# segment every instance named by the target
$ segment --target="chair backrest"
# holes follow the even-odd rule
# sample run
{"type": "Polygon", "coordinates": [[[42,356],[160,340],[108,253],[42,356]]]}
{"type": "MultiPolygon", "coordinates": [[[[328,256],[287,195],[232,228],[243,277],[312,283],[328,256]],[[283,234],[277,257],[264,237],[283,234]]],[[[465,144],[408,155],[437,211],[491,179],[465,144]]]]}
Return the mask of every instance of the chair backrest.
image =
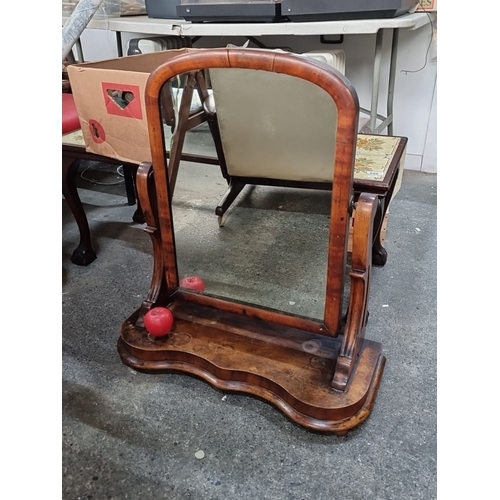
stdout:
{"type": "Polygon", "coordinates": [[[244,69],[212,69],[210,75],[221,141],[228,174],[232,176],[310,182],[332,182],[338,113],[336,103],[324,90],[308,81],[288,75],[244,69]]]}
{"type": "MultiPolygon", "coordinates": [[[[236,151],[242,157],[242,164],[253,178],[277,168],[289,169],[290,175],[306,179],[313,163],[322,163],[316,175],[333,180],[324,321],[324,334],[336,335],[340,326],[346,265],[350,207],[353,193],[353,178],[359,107],[356,93],[348,80],[336,70],[319,62],[272,50],[227,48],[223,49],[200,49],[176,57],[163,64],[151,73],[147,83],[145,97],[158,209],[158,219],[163,250],[166,282],[169,290],[174,291],[179,287],[170,195],[168,185],[168,169],[160,107],[162,87],[178,74],[207,69],[215,76],[214,96],[218,107],[217,96],[218,81],[231,82],[233,78],[236,86],[230,92],[236,96],[233,110],[229,101],[227,112],[241,116],[230,141],[237,144],[236,151]],[[268,76],[276,77],[271,93],[267,92],[268,76]],[[255,112],[255,103],[265,106],[266,111],[255,112]],[[275,89],[282,89],[282,98],[276,100],[275,89]],[[249,129],[256,131],[253,138],[249,140],[249,129]],[[246,112],[241,112],[244,100],[246,112]]],[[[287,324],[287,319],[274,314],[273,320],[287,324]]]]}

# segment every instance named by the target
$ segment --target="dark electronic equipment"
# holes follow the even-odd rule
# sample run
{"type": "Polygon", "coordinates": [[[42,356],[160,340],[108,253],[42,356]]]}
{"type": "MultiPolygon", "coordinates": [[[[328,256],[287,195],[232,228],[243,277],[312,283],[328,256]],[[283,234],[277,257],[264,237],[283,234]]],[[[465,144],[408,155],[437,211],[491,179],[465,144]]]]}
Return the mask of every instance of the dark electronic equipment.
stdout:
{"type": "Polygon", "coordinates": [[[244,0],[180,0],[177,6],[177,15],[191,22],[229,22],[233,23],[240,22],[250,23],[258,22],[301,21],[305,22],[366,19],[394,18],[415,10],[418,5],[418,0],[244,0]]]}

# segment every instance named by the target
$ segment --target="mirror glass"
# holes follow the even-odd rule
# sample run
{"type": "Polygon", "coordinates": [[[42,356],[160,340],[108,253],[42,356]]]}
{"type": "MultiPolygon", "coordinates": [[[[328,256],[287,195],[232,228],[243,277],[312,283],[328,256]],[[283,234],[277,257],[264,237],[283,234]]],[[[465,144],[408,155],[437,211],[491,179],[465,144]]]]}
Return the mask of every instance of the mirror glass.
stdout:
{"type": "MultiPolygon", "coordinates": [[[[217,142],[224,155],[225,166],[189,161],[180,161],[172,201],[173,218],[179,279],[198,276],[204,284],[204,293],[320,320],[324,315],[331,194],[331,190],[325,187],[331,183],[336,127],[336,108],[330,96],[313,84],[287,75],[239,69],[219,69],[204,72],[201,82],[206,84],[208,90],[204,94],[195,86],[189,109],[190,118],[184,121],[186,132],[182,150],[186,154],[217,158],[217,142]],[[236,197],[221,216],[216,213],[232,185],[236,197]],[[194,117],[203,109],[208,112],[199,124],[194,117]],[[216,125],[209,123],[216,111],[216,125]]],[[[186,89],[187,75],[183,75],[169,88],[175,123],[169,122],[168,103],[162,105],[166,149],[170,150],[176,122],[181,127],[182,97],[186,89]]],[[[187,286],[197,286],[194,279],[187,286]]]]}

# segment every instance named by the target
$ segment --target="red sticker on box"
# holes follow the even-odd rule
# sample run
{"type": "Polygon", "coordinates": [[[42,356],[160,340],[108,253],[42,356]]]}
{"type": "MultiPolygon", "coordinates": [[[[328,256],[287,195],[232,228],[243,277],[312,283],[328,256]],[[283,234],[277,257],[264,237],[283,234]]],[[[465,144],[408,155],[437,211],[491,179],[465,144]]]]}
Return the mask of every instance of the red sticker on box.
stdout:
{"type": "Polygon", "coordinates": [[[91,136],[94,142],[99,143],[101,143],[105,141],[105,134],[104,129],[100,123],[95,120],[91,119],[88,123],[90,131],[91,136]]]}
{"type": "Polygon", "coordinates": [[[142,112],[139,86],[135,85],[119,84],[116,83],[102,82],[102,87],[105,107],[108,114],[139,119],[142,119],[142,112]]]}

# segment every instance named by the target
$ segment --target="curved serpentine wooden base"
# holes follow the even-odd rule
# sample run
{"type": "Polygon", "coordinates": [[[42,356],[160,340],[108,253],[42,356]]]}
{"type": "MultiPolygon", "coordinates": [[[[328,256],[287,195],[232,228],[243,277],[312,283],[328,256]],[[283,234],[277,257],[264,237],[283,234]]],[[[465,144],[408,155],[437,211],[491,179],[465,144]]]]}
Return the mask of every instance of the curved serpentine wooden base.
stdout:
{"type": "Polygon", "coordinates": [[[385,363],[379,343],[363,340],[358,361],[345,392],[336,391],[330,386],[338,353],[341,345],[341,339],[311,333],[301,330],[274,325],[255,319],[221,311],[209,307],[178,300],[169,306],[175,316],[175,324],[170,334],[161,340],[151,340],[143,327],[139,309],[124,322],[118,344],[118,351],[123,363],[137,370],[150,373],[174,371],[187,373],[202,378],[220,390],[245,393],[259,397],[273,404],[294,422],[311,430],[342,435],[364,421],[371,413],[385,363]]]}

